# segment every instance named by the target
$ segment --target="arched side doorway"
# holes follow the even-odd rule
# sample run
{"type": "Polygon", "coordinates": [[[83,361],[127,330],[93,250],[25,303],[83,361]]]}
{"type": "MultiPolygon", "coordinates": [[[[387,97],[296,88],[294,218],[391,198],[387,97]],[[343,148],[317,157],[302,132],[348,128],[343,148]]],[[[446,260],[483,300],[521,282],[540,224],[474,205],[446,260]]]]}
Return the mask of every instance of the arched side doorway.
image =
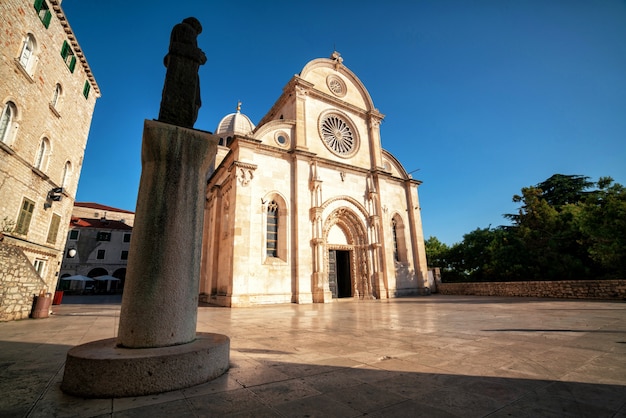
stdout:
{"type": "Polygon", "coordinates": [[[325,280],[333,298],[343,298],[347,297],[362,298],[373,298],[372,286],[370,276],[370,268],[367,258],[367,232],[365,226],[357,214],[348,207],[339,207],[330,214],[324,223],[323,232],[323,241],[327,244],[324,252],[325,280]]]}

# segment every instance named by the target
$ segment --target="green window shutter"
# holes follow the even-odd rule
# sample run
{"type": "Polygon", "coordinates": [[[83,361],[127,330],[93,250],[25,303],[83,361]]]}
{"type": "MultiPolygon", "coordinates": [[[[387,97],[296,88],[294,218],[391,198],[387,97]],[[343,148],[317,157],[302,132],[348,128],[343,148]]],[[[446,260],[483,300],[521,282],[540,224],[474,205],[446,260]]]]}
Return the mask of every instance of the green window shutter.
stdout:
{"type": "Polygon", "coordinates": [[[87,99],[89,95],[90,89],[90,85],[88,81],[89,80],[86,80],[84,85],[83,92],[84,97],[87,99]]]}
{"type": "Polygon", "coordinates": [[[73,73],[75,68],[76,61],[76,57],[74,56],[73,55],[69,66],[70,71],[73,73]]]}
{"type": "Polygon", "coordinates": [[[69,49],[69,45],[65,39],[61,50],[61,57],[62,55],[63,59],[67,59],[66,58],[68,54],[69,49]]]}
{"type": "Polygon", "coordinates": [[[52,217],[50,227],[47,238],[47,243],[51,244],[55,244],[57,239],[58,232],[60,223],[60,216],[56,214],[53,214],[52,217]]]}
{"type": "Polygon", "coordinates": [[[20,234],[26,235],[28,232],[31,219],[34,208],[34,202],[24,198],[22,208],[20,212],[16,226],[15,231],[20,234]]]}
{"type": "Polygon", "coordinates": [[[35,0],[34,3],[34,7],[37,12],[39,12],[41,10],[42,6],[44,0],[35,0]]]}
{"type": "Polygon", "coordinates": [[[43,21],[42,21],[46,29],[48,28],[51,20],[51,16],[52,16],[50,11],[48,9],[48,12],[47,10],[44,18],[43,21]]]}

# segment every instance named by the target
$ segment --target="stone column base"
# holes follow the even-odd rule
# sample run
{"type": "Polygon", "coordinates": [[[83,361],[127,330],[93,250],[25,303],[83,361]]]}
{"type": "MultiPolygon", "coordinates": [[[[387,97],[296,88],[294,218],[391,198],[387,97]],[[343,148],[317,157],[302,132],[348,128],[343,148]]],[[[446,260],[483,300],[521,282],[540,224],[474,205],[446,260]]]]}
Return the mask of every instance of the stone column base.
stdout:
{"type": "Polygon", "coordinates": [[[67,394],[89,398],[109,398],[141,396],[176,390],[207,382],[220,376],[228,370],[230,341],[226,335],[210,333],[198,333],[195,340],[189,343],[167,347],[134,349],[117,347],[117,338],[96,341],[74,347],[68,351],[61,389],[67,394]]]}

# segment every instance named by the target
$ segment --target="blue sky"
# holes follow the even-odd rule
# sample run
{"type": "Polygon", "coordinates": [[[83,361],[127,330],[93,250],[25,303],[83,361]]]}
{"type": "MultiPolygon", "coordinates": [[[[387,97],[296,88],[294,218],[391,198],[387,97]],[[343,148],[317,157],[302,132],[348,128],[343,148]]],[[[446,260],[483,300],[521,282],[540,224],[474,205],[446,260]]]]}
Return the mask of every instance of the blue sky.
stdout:
{"type": "Polygon", "coordinates": [[[195,128],[213,132],[222,116],[234,112],[238,99],[243,102],[242,110],[256,125],[281,94],[283,86],[312,59],[329,56],[336,49],[367,88],[376,107],[387,116],[381,126],[382,147],[393,153],[410,173],[423,182],[419,189],[424,234],[450,244],[461,241],[464,234],[478,228],[508,224],[502,215],[518,210],[511,197],[523,187],[534,185],[556,173],[587,175],[594,181],[607,175],[626,185],[626,0],[506,0],[270,1],[201,2],[196,0],[159,1],[95,0],[64,0],[62,5],[103,94],[96,104],[76,201],[90,201],[134,211],[141,169],[140,154],[143,120],[157,118],[165,70],[162,60],[168,49],[170,29],[185,17],[196,16],[205,28],[197,41],[209,59],[200,71],[203,104],[195,128]]]}

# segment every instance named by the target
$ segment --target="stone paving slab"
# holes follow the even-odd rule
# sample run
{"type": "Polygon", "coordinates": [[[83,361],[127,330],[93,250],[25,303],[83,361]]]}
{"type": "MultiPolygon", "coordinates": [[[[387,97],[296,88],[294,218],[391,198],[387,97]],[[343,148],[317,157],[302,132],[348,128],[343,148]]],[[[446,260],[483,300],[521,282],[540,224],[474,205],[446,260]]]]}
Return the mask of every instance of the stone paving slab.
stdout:
{"type": "Polygon", "coordinates": [[[379,301],[342,300],[327,304],[302,305],[288,304],[235,309],[201,306],[198,313],[198,331],[225,334],[231,338],[231,369],[215,381],[181,390],[137,398],[85,399],[69,396],[60,391],[66,352],[75,345],[116,336],[120,310],[119,297],[79,296],[65,297],[62,305],[54,306],[51,318],[0,323],[0,417],[206,417],[210,416],[269,417],[355,417],[365,415],[379,417],[626,417],[626,302],[432,295],[379,301]]]}

